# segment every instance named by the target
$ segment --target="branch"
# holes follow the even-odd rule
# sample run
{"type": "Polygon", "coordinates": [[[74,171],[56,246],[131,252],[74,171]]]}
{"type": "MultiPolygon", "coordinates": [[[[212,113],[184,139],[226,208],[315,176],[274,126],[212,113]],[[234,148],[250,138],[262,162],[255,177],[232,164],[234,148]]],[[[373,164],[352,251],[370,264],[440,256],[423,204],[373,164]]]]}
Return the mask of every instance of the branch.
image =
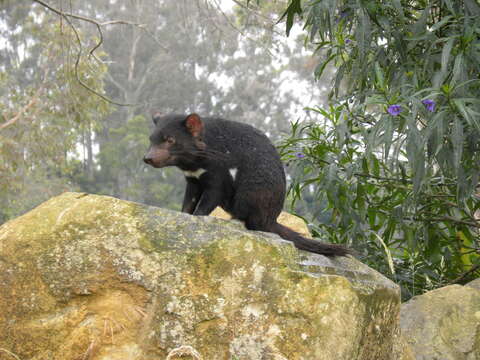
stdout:
{"type": "MultiPolygon", "coordinates": [[[[36,92],[32,96],[30,101],[11,119],[0,125],[0,131],[4,129],[18,121],[22,116],[24,114],[32,107],[36,104],[39,98],[41,97],[42,93],[46,88],[45,84],[48,71],[48,67],[44,65],[43,71],[44,69],[43,76],[41,83],[45,85],[38,88],[36,92]]],[[[32,119],[33,117],[34,119],[38,112],[41,107],[36,107],[31,114],[32,119]]],[[[6,120],[6,116],[2,116],[5,118],[6,120]]]]}
{"type": "Polygon", "coordinates": [[[107,72],[106,77],[107,75],[108,81],[109,81],[119,90],[123,92],[124,93],[126,93],[126,89],[116,80],[112,77],[110,73],[107,72]]]}
{"type": "MultiPolygon", "coordinates": [[[[368,178],[377,180],[382,181],[390,182],[394,182],[407,185],[412,184],[414,184],[412,180],[397,178],[393,178],[378,176],[372,174],[356,172],[352,174],[357,177],[368,178]]],[[[458,185],[454,182],[450,182],[452,183],[437,183],[429,184],[432,186],[454,186],[458,185]]],[[[322,159],[316,159],[314,160],[318,162],[326,165],[330,165],[333,163],[322,159]]],[[[344,172],[346,172],[346,168],[336,163],[337,167],[344,172]]]]}
{"type": "Polygon", "coordinates": [[[458,277],[449,282],[448,285],[454,284],[458,283],[468,276],[470,274],[476,271],[480,268],[480,264],[475,264],[477,265],[472,266],[469,270],[463,273],[458,277]]]}
{"type": "MultiPolygon", "coordinates": [[[[120,106],[135,106],[139,104],[120,103],[115,101],[100,93],[90,87],[80,79],[78,69],[82,53],[82,46],[81,39],[76,29],[68,17],[64,15],[64,18],[70,26],[74,32],[79,45],[79,49],[75,63],[74,70],[75,76],[79,84],[89,91],[106,101],[112,104],[120,106]]],[[[103,40],[103,34],[101,38],[103,40]]],[[[39,1],[35,0],[33,1],[39,1]]]]}
{"type": "Polygon", "coordinates": [[[457,224],[480,228],[480,223],[476,222],[472,222],[463,220],[456,219],[452,217],[446,216],[442,217],[422,218],[420,218],[416,219],[422,221],[443,222],[452,222],[457,224]]]}
{"type": "Polygon", "coordinates": [[[21,118],[22,114],[26,112],[30,108],[38,101],[38,97],[40,90],[41,89],[39,89],[29,102],[12,118],[6,122],[0,125],[0,131],[13,124],[19,120],[21,118]]]}
{"type": "MultiPolygon", "coordinates": [[[[480,223],[477,221],[468,221],[454,218],[449,216],[438,217],[432,216],[434,217],[426,217],[411,215],[413,216],[402,216],[403,221],[404,220],[418,222],[451,222],[457,224],[469,226],[477,228],[480,228],[480,223]]],[[[392,216],[389,212],[378,209],[375,210],[386,216],[392,216]]]]}
{"type": "Polygon", "coordinates": [[[75,76],[80,85],[86,89],[109,103],[120,106],[137,106],[141,103],[133,104],[117,102],[98,92],[90,87],[79,78],[78,69],[82,53],[82,48],[83,48],[81,40],[77,30],[71,21],[70,18],[79,20],[90,23],[96,26],[99,37],[99,41],[95,45],[88,53],[95,58],[99,62],[104,63],[96,57],[95,52],[101,45],[104,39],[102,29],[103,26],[122,24],[136,26],[143,30],[151,37],[166,51],[169,51],[165,46],[161,45],[153,35],[153,34],[146,29],[146,24],[140,24],[122,20],[115,20],[103,22],[99,22],[93,19],[83,16],[64,12],[50,5],[42,0],[31,0],[42,6],[58,15],[64,19],[72,29],[79,45],[79,49],[75,64],[75,76]]]}
{"type": "Polygon", "coordinates": [[[355,176],[362,177],[370,178],[378,180],[395,182],[411,184],[414,182],[406,179],[392,178],[377,176],[371,174],[363,173],[354,173],[355,176]]]}
{"type": "MultiPolygon", "coordinates": [[[[215,6],[218,12],[220,12],[230,27],[240,34],[244,38],[256,43],[262,48],[271,56],[273,57],[272,51],[263,44],[256,40],[248,36],[232,22],[228,15],[223,11],[220,5],[219,0],[213,0],[215,6]]],[[[246,7],[237,1],[234,1],[237,5],[246,9],[250,13],[268,20],[271,24],[271,29],[272,33],[281,34],[274,29],[274,23],[269,19],[262,15],[254,11],[253,9],[246,7]]]]}

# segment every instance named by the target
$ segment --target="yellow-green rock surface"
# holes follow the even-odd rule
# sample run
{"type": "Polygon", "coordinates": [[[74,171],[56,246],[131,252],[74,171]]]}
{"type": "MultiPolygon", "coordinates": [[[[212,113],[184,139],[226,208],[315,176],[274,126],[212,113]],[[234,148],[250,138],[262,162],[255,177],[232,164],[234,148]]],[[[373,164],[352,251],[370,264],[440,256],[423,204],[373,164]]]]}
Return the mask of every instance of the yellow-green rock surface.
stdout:
{"type": "Polygon", "coordinates": [[[0,359],[40,360],[99,359],[109,360],[198,359],[210,360],[221,359],[253,360],[257,359],[368,360],[392,360],[393,338],[398,335],[399,289],[395,284],[353,258],[332,259],[296,250],[290,243],[270,234],[246,231],[240,223],[208,217],[197,217],[108,197],[75,193],[65,193],[46,202],[30,212],[0,226],[0,359]]]}
{"type": "Polygon", "coordinates": [[[411,348],[417,360],[480,360],[480,290],[470,286],[452,285],[430,291],[413,298],[401,306],[401,324],[402,334],[411,348]]]}
{"type": "MultiPolygon", "coordinates": [[[[300,217],[290,214],[287,212],[282,211],[277,220],[281,224],[290,228],[305,237],[311,238],[310,231],[305,223],[300,217]]],[[[221,219],[227,219],[225,220],[231,219],[231,215],[224,211],[221,207],[217,207],[210,215],[221,219]]]]}

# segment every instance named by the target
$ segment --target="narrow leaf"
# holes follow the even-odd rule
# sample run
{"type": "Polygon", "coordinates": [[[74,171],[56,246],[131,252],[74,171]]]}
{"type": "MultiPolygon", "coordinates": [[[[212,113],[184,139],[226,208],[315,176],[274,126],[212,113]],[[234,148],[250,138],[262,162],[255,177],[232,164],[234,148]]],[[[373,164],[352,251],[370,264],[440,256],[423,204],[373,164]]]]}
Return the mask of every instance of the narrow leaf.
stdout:
{"type": "Polygon", "coordinates": [[[462,123],[460,119],[456,118],[454,121],[451,140],[452,142],[454,154],[454,166],[456,170],[461,166],[461,162],[463,147],[464,140],[463,127],[462,123]]]}
{"type": "Polygon", "coordinates": [[[286,33],[288,37],[293,24],[295,14],[302,15],[301,0],[291,0],[290,4],[289,5],[286,10],[281,17],[278,22],[282,21],[283,20],[285,16],[287,16],[286,25],[286,33]]]}
{"type": "Polygon", "coordinates": [[[442,53],[441,66],[441,71],[443,74],[446,73],[449,61],[453,46],[455,43],[456,38],[450,38],[447,42],[443,49],[442,53]]]}

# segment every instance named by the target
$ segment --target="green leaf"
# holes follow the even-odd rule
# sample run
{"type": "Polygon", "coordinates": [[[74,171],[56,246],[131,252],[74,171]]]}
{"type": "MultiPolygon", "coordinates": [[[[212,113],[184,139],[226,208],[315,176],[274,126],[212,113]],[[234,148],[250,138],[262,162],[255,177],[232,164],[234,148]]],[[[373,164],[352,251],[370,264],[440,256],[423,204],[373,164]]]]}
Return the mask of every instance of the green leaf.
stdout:
{"type": "Polygon", "coordinates": [[[379,63],[377,62],[375,62],[375,70],[377,86],[381,89],[383,90],[385,87],[385,80],[384,75],[379,63]]]}
{"type": "Polygon", "coordinates": [[[413,33],[411,37],[407,37],[407,39],[414,37],[420,36],[425,33],[427,25],[428,17],[430,13],[430,5],[428,4],[422,11],[421,15],[412,27],[412,29],[413,33]]]}
{"type": "MultiPolygon", "coordinates": [[[[364,11],[360,11],[359,17],[359,21],[358,26],[356,30],[356,35],[355,37],[357,41],[359,52],[360,57],[364,58],[368,50],[369,45],[370,33],[370,25],[369,18],[364,11]]],[[[364,65],[366,64],[361,64],[364,65]]]]}
{"type": "Polygon", "coordinates": [[[405,20],[404,9],[401,3],[401,0],[392,0],[392,3],[399,16],[399,17],[402,22],[402,24],[405,20]]]}
{"type": "Polygon", "coordinates": [[[337,57],[337,56],[338,55],[334,54],[330,56],[325,60],[320,63],[319,64],[316,68],[314,72],[316,78],[319,79],[322,75],[325,69],[325,68],[328,64],[329,63],[337,57]]]}
{"type": "Polygon", "coordinates": [[[393,209],[392,215],[394,219],[398,222],[401,222],[403,219],[403,210],[401,205],[397,205],[399,206],[395,206],[393,209]]]}
{"type": "Polygon", "coordinates": [[[464,70],[464,58],[462,53],[459,53],[455,58],[453,69],[453,73],[452,77],[451,84],[455,84],[459,81],[461,80],[465,77],[464,70]]]}
{"type": "Polygon", "coordinates": [[[477,1],[473,0],[464,0],[465,5],[467,12],[468,15],[477,16],[479,16],[480,14],[480,7],[477,1]]]}
{"type": "Polygon", "coordinates": [[[369,172],[368,162],[366,158],[364,156],[362,159],[362,169],[365,174],[368,174],[369,172]]]}
{"type": "Polygon", "coordinates": [[[449,38],[443,48],[441,62],[441,71],[444,75],[447,71],[447,69],[449,62],[452,50],[453,47],[457,39],[453,38],[449,38]]]}
{"type": "Polygon", "coordinates": [[[450,113],[443,110],[439,112],[428,122],[426,134],[427,139],[428,143],[428,156],[432,157],[437,155],[444,143],[443,139],[446,132],[447,126],[445,123],[446,115],[447,117],[450,113]]]}
{"type": "Polygon", "coordinates": [[[414,192],[418,194],[420,190],[423,183],[425,171],[425,159],[423,147],[423,140],[418,130],[414,124],[409,127],[406,150],[407,157],[412,168],[413,178],[414,192]]]}
{"type": "Polygon", "coordinates": [[[383,139],[384,147],[384,161],[388,161],[387,160],[390,154],[390,149],[392,142],[394,130],[393,120],[389,117],[385,116],[383,117],[384,131],[383,139]]]}
{"type": "Polygon", "coordinates": [[[290,4],[288,6],[286,10],[281,17],[278,22],[282,21],[283,20],[285,16],[287,16],[286,25],[286,33],[288,37],[290,32],[290,31],[293,25],[295,14],[302,15],[301,0],[290,0],[290,4]]]}
{"type": "MultiPolygon", "coordinates": [[[[480,131],[480,114],[471,109],[467,106],[467,101],[469,101],[469,99],[465,99],[461,98],[459,99],[454,99],[453,102],[455,105],[457,109],[468,123],[478,131],[480,131]]],[[[473,100],[476,101],[476,99],[473,100]]]]}
{"type": "Polygon", "coordinates": [[[461,167],[461,163],[463,148],[464,139],[463,128],[462,122],[457,118],[453,120],[452,138],[451,138],[454,154],[454,166],[457,170],[461,167]]]}
{"type": "Polygon", "coordinates": [[[429,31],[433,33],[442,27],[446,24],[450,22],[451,19],[453,19],[453,16],[449,15],[441,19],[439,22],[435,22],[429,30],[429,31]]]}
{"type": "Polygon", "coordinates": [[[369,224],[370,228],[372,228],[372,229],[376,228],[376,219],[377,213],[375,209],[371,208],[370,207],[367,211],[369,224]]]}

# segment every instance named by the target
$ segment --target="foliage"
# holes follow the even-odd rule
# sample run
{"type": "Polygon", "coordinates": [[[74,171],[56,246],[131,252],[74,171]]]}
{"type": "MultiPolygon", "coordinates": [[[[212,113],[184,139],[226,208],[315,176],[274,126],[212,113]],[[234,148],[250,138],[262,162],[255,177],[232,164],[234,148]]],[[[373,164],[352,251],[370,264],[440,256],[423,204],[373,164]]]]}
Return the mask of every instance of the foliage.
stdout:
{"type": "Polygon", "coordinates": [[[452,282],[464,282],[476,276],[480,264],[479,223],[476,215],[480,202],[475,192],[478,184],[480,167],[480,85],[478,77],[478,64],[480,60],[480,7],[475,0],[372,1],[334,0],[312,1],[291,0],[284,14],[287,21],[287,34],[298,15],[302,16],[311,40],[326,60],[317,67],[315,74],[320,77],[327,63],[335,64],[337,71],[332,85],[330,106],[309,109],[323,118],[323,122],[307,125],[293,124],[293,136],[285,142],[284,154],[301,168],[302,176],[296,179],[292,189],[296,197],[300,197],[302,188],[314,186],[319,199],[326,202],[327,221],[318,224],[318,231],[338,242],[352,242],[367,262],[401,283],[406,297],[452,282]],[[307,155],[299,160],[294,155],[300,151],[307,155]]]}

